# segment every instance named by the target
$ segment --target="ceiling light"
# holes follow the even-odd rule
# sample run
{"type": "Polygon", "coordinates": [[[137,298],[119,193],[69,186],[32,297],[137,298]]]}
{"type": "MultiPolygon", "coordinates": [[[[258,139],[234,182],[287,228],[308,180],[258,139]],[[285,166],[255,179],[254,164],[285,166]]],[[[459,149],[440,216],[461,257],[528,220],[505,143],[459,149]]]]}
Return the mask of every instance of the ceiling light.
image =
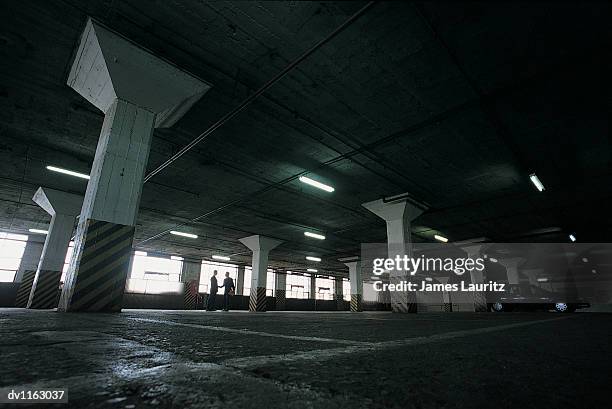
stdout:
{"type": "Polygon", "coordinates": [[[44,234],[48,234],[48,232],[47,230],[35,229],[29,229],[29,232],[33,233],[44,234]]]}
{"type": "Polygon", "coordinates": [[[309,268],[308,267],[307,272],[310,272],[315,273],[319,271],[317,269],[309,268]]]}
{"type": "Polygon", "coordinates": [[[49,170],[77,177],[85,179],[90,179],[89,175],[73,171],[53,166],[47,166],[46,168],[49,170]]]}
{"type": "Polygon", "coordinates": [[[218,255],[213,255],[212,258],[217,260],[230,261],[230,257],[218,255]]]}
{"type": "Polygon", "coordinates": [[[305,236],[321,240],[325,240],[326,237],[323,235],[306,231],[304,234],[305,236]]]}
{"type": "Polygon", "coordinates": [[[576,237],[572,234],[571,235],[570,233],[569,238],[572,242],[575,242],[576,241],[576,237]]]}
{"type": "Polygon", "coordinates": [[[548,280],[548,278],[537,278],[537,282],[547,282],[548,280]]]}
{"type": "Polygon", "coordinates": [[[306,255],[306,259],[310,261],[319,262],[321,261],[321,259],[317,257],[307,256],[306,255]]]}
{"type": "Polygon", "coordinates": [[[183,261],[183,257],[177,256],[171,256],[170,259],[176,261],[183,261]]]}
{"type": "Polygon", "coordinates": [[[304,176],[300,176],[299,179],[302,182],[318,188],[328,192],[334,192],[334,188],[330,186],[304,176]]]}
{"type": "Polygon", "coordinates": [[[143,256],[145,257],[149,254],[147,252],[143,251],[136,251],[133,253],[137,256],[143,256]]]}
{"type": "Polygon", "coordinates": [[[345,262],[350,261],[354,261],[359,260],[359,256],[351,256],[349,257],[339,258],[338,261],[345,262]]]}
{"type": "Polygon", "coordinates": [[[538,177],[535,173],[533,173],[529,175],[529,177],[531,181],[540,192],[545,190],[544,186],[538,177]]]}
{"type": "Polygon", "coordinates": [[[495,258],[491,258],[493,257],[489,258],[490,261],[494,263],[496,263],[499,261],[495,258]]]}
{"type": "Polygon", "coordinates": [[[437,240],[443,242],[448,242],[448,238],[435,234],[434,237],[437,240]]]}
{"type": "Polygon", "coordinates": [[[198,238],[198,236],[194,234],[182,232],[176,231],[170,231],[171,234],[185,237],[192,238],[198,238]]]}

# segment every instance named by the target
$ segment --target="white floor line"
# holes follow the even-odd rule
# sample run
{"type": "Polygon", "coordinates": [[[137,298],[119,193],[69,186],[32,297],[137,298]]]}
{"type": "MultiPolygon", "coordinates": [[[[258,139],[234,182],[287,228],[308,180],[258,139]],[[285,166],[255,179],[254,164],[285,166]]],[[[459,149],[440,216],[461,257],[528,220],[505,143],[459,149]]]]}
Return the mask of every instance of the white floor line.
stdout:
{"type": "Polygon", "coordinates": [[[230,333],[245,335],[251,335],[276,338],[304,341],[336,343],[340,344],[362,346],[371,346],[376,343],[339,339],[303,336],[298,336],[256,331],[245,329],[239,329],[224,327],[187,323],[183,323],[172,321],[153,319],[130,317],[127,319],[134,321],[162,324],[187,327],[230,333]]]}
{"type": "Polygon", "coordinates": [[[366,352],[377,352],[382,350],[406,346],[424,344],[475,335],[500,331],[570,318],[572,316],[565,316],[557,318],[529,321],[517,323],[500,325],[467,330],[454,331],[445,333],[399,340],[381,342],[368,345],[354,345],[346,347],[322,349],[286,354],[257,356],[236,358],[223,361],[222,364],[228,366],[239,369],[245,369],[258,367],[276,363],[281,363],[299,361],[320,361],[333,358],[338,356],[366,352]]]}

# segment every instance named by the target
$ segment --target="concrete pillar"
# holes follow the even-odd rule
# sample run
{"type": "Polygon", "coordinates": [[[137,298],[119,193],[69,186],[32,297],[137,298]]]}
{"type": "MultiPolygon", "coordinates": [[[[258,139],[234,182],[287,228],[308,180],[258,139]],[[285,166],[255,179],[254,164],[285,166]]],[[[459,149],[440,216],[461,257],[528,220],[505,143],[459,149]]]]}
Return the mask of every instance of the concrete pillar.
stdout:
{"type": "Polygon", "coordinates": [[[314,300],[316,299],[316,276],[315,274],[311,274],[310,276],[309,283],[309,299],[314,300]]]}
{"type": "Polygon", "coordinates": [[[34,194],[33,201],[51,215],[51,220],[45,242],[29,296],[27,308],[40,309],[49,309],[58,307],[59,295],[59,286],[67,252],[74,229],[75,221],[83,201],[84,197],[60,191],[41,187],[34,194]]]}
{"type": "Polygon", "coordinates": [[[28,237],[22,258],[18,269],[15,276],[14,281],[20,283],[16,296],[15,303],[15,307],[24,308],[27,306],[32,286],[40,260],[44,244],[44,242],[38,237],[43,235],[34,234],[28,237]]]}
{"type": "Polygon", "coordinates": [[[46,235],[40,234],[30,234],[28,237],[22,258],[14,279],[14,282],[22,282],[25,271],[32,271],[36,272],[42,253],[46,237],[46,235]]]}
{"type": "Polygon", "coordinates": [[[170,127],[211,87],[200,80],[148,52],[127,39],[95,22],[88,20],[67,81],[68,85],[103,112],[105,116],[93,163],[75,238],[75,246],[59,306],[60,311],[100,311],[115,312],[121,310],[125,283],[128,275],[135,225],[154,127],[170,127]]]}
{"type": "Polygon", "coordinates": [[[349,262],[344,264],[349,268],[349,278],[351,290],[351,294],[350,309],[351,312],[358,312],[362,311],[362,303],[363,285],[361,265],[361,261],[355,261],[353,262],[349,262]]]}
{"type": "Polygon", "coordinates": [[[343,286],[343,282],[342,277],[335,277],[334,280],[334,297],[336,301],[337,306],[337,310],[342,311],[340,310],[344,310],[343,286]]]}
{"type": "Polygon", "coordinates": [[[201,269],[202,264],[201,260],[191,260],[185,259],[182,261],[181,274],[181,280],[184,285],[184,309],[189,310],[193,310],[197,309],[199,294],[199,288],[201,269]]]}
{"type": "Polygon", "coordinates": [[[258,235],[254,235],[240,239],[240,242],[250,249],[253,253],[252,264],[252,269],[251,290],[249,304],[249,311],[254,312],[261,312],[266,311],[266,288],[268,260],[269,252],[282,243],[282,241],[258,235]]]}
{"type": "Polygon", "coordinates": [[[523,262],[525,259],[521,257],[515,257],[511,258],[499,259],[499,263],[503,265],[506,269],[508,284],[513,285],[519,285],[519,279],[518,268],[519,264],[523,262]]]}
{"type": "MultiPolygon", "coordinates": [[[[475,312],[487,312],[487,306],[486,293],[481,291],[476,291],[472,293],[473,299],[473,306],[475,312]]],[[[474,260],[481,257],[481,251],[484,245],[471,245],[463,247],[463,250],[467,252],[468,258],[474,259],[474,260]]],[[[484,271],[478,271],[474,269],[470,273],[470,279],[471,283],[476,284],[484,284],[484,271]]]]}
{"type": "MultiPolygon", "coordinates": [[[[450,293],[449,291],[443,291],[442,294],[443,301],[444,305],[443,308],[444,312],[452,312],[452,303],[450,293]]],[[[447,284],[449,280],[449,277],[437,277],[437,280],[442,284],[447,284]]]]}
{"type": "Polygon", "coordinates": [[[531,268],[529,269],[521,269],[522,273],[526,276],[530,286],[534,287],[541,288],[540,282],[538,282],[538,278],[540,278],[540,275],[543,273],[544,269],[540,268],[531,268]]]}
{"type": "Polygon", "coordinates": [[[286,272],[281,272],[277,271],[275,274],[275,288],[276,306],[276,310],[285,310],[286,306],[286,283],[287,277],[286,272]]]}
{"type": "MultiPolygon", "coordinates": [[[[386,202],[382,199],[362,204],[367,209],[386,221],[387,235],[388,258],[412,256],[411,233],[411,221],[415,219],[423,213],[424,209],[418,207],[404,200],[392,201],[386,202]]],[[[412,313],[417,313],[417,303],[416,292],[404,291],[394,291],[389,294],[391,306],[393,312],[412,313]]],[[[410,276],[408,272],[392,270],[389,273],[389,284],[399,284],[403,281],[410,281],[410,276]]]]}
{"type": "Polygon", "coordinates": [[[245,266],[243,265],[239,265],[241,266],[238,266],[237,274],[236,287],[236,295],[244,295],[244,291],[245,271],[245,266]]]}

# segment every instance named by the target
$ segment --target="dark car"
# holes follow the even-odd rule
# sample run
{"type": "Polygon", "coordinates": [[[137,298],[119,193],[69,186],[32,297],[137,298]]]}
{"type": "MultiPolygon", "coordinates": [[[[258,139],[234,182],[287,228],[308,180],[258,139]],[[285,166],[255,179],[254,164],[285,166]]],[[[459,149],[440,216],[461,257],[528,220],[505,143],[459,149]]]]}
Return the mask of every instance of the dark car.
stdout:
{"type": "Polygon", "coordinates": [[[507,285],[504,293],[490,293],[487,295],[488,309],[495,312],[512,311],[554,310],[558,312],[573,312],[580,308],[589,308],[590,304],[580,299],[575,299],[571,301],[565,295],[547,291],[532,285],[527,286],[511,285],[507,285]]]}

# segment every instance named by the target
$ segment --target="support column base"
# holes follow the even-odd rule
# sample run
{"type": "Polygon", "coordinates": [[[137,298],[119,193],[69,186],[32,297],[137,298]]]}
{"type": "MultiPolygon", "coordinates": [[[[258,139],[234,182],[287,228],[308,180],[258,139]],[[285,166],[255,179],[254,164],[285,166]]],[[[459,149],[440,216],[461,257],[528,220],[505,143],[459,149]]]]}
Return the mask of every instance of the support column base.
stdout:
{"type": "Polygon", "coordinates": [[[65,286],[60,307],[61,311],[106,312],[121,312],[125,284],[129,273],[132,245],[135,227],[89,219],[86,225],[80,241],[75,249],[77,259],[72,261],[72,289],[65,286]]]}
{"type": "Polygon", "coordinates": [[[336,297],[336,302],[337,310],[339,311],[343,311],[344,309],[344,300],[342,296],[338,296],[340,297],[336,297]]]}
{"type": "Polygon", "coordinates": [[[351,294],[350,309],[351,312],[359,312],[363,311],[362,306],[362,295],[360,294],[351,294]]]}
{"type": "Polygon", "coordinates": [[[28,304],[29,298],[36,273],[36,270],[25,270],[23,274],[21,282],[16,295],[15,307],[22,308],[26,308],[28,304]]]}
{"type": "Polygon", "coordinates": [[[185,284],[184,293],[183,301],[184,299],[184,310],[193,310],[197,309],[198,295],[198,280],[191,280],[185,284]]]}
{"type": "Polygon", "coordinates": [[[487,312],[487,305],[486,296],[484,292],[475,292],[474,295],[474,308],[475,312],[487,312]]]}
{"type": "Polygon", "coordinates": [[[37,272],[31,292],[27,308],[36,309],[52,309],[57,308],[60,296],[59,286],[62,273],[61,271],[47,270],[41,270],[37,272]]]}
{"type": "Polygon", "coordinates": [[[267,310],[266,291],[266,287],[257,287],[256,289],[252,287],[251,291],[249,303],[249,312],[264,312],[267,310]]]}
{"type": "Polygon", "coordinates": [[[286,306],[286,290],[276,290],[276,310],[285,310],[286,306]]]}
{"type": "Polygon", "coordinates": [[[418,313],[418,308],[416,294],[417,293],[411,292],[390,291],[390,295],[391,307],[392,312],[397,313],[418,313]]]}

